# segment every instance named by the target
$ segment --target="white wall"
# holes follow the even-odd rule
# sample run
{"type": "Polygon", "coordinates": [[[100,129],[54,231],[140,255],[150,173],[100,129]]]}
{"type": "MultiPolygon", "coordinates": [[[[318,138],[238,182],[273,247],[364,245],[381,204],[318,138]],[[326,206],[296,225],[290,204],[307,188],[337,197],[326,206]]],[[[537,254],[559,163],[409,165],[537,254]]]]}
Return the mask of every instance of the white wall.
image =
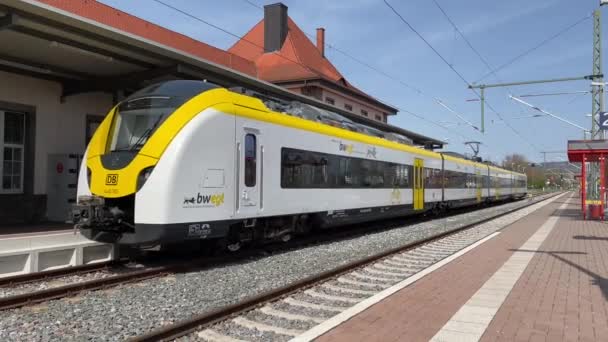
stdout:
{"type": "Polygon", "coordinates": [[[63,104],[60,100],[62,88],[58,82],[47,81],[5,72],[0,72],[0,101],[15,103],[36,107],[35,167],[34,178],[34,194],[46,194],[47,156],[52,153],[84,153],[85,145],[86,114],[105,116],[112,105],[112,98],[111,94],[95,93],[90,93],[71,96],[66,98],[63,104]]]}

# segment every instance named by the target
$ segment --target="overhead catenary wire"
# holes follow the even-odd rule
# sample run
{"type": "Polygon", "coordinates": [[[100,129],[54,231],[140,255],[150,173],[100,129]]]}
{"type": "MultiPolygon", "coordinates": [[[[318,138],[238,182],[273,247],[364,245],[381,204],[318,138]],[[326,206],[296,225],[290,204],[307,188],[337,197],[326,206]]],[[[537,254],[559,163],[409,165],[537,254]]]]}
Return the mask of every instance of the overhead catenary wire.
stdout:
{"type": "MultiPolygon", "coordinates": [[[[431,95],[420,89],[407,83],[400,79],[395,77],[384,71],[375,67],[368,63],[338,48],[334,45],[326,43],[328,47],[362,65],[390,79],[415,92],[419,95],[424,96],[431,99],[432,101],[448,110],[450,112],[454,114],[467,125],[478,131],[479,131],[478,127],[477,127],[449,106],[444,101],[437,97],[433,95],[431,95]]],[[[308,36],[314,39],[313,35],[306,33],[304,33],[308,36]]]]}
{"type": "Polygon", "coordinates": [[[517,97],[523,98],[528,97],[538,97],[551,96],[572,95],[579,95],[588,94],[592,91],[574,91],[570,92],[565,92],[547,93],[527,94],[518,95],[517,97]]]}
{"type": "Polygon", "coordinates": [[[454,68],[452,64],[450,64],[442,54],[437,51],[433,45],[429,43],[427,39],[414,28],[387,0],[383,0],[385,4],[396,16],[400,18],[403,23],[407,25],[410,29],[412,31],[441,59],[460,79],[468,85],[470,84],[459,71],[454,68]]]}
{"type": "Polygon", "coordinates": [[[556,119],[563,122],[580,129],[584,131],[584,132],[588,132],[589,130],[581,126],[561,117],[551,113],[538,107],[531,104],[516,97],[511,95],[510,97],[511,99],[531,108],[537,111],[547,115],[556,119]]]}
{"type": "Polygon", "coordinates": [[[491,70],[487,73],[475,81],[474,83],[478,83],[490,75],[511,65],[520,59],[531,53],[555,39],[569,31],[592,17],[592,15],[590,14],[584,17],[579,19],[575,22],[571,24],[559,31],[557,33],[546,38],[536,45],[526,50],[510,60],[496,68],[491,70]]]}
{"type": "MultiPolygon", "coordinates": [[[[446,109],[450,112],[454,114],[467,125],[478,131],[479,131],[479,128],[466,119],[455,110],[450,107],[445,101],[433,95],[431,95],[412,85],[368,63],[361,59],[356,57],[333,44],[329,44],[326,40],[325,45],[329,48],[343,55],[359,64],[364,66],[369,69],[411,90],[420,95],[430,98],[432,101],[446,109]]],[[[264,8],[247,0],[241,0],[261,10],[264,8]]],[[[303,33],[313,40],[317,37],[310,33],[305,32],[303,33]]]]}
{"type": "Polygon", "coordinates": [[[247,0],[241,0],[243,1],[250,5],[259,9],[263,10],[263,7],[258,4],[254,3],[253,1],[247,0]]]}
{"type": "MultiPolygon", "coordinates": [[[[479,132],[479,128],[466,119],[456,111],[449,106],[442,100],[435,96],[430,95],[418,88],[407,83],[402,80],[397,78],[382,70],[373,66],[366,62],[341,49],[334,45],[326,42],[325,45],[329,48],[341,54],[366,67],[384,76],[421,95],[431,98],[434,102],[438,104],[457,116],[461,120],[466,124],[479,132]]],[[[242,0],[245,2],[259,9],[264,10],[261,6],[254,4],[248,0],[242,0]]],[[[304,32],[308,37],[315,39],[316,37],[314,35],[304,32]]]]}
{"type": "Polygon", "coordinates": [[[460,36],[468,46],[477,56],[492,74],[498,79],[498,77],[491,66],[487,61],[471,43],[468,39],[455,23],[438,2],[437,0],[433,0],[434,3],[442,13],[454,29],[460,36]]]}
{"type": "MultiPolygon", "coordinates": [[[[495,78],[499,83],[503,83],[503,82],[498,75],[496,71],[493,71],[493,67],[490,64],[472,44],[456,24],[439,3],[437,0],[432,0],[436,6],[441,12],[446,19],[460,36],[468,46],[477,56],[485,66],[488,70],[495,78]]],[[[506,88],[508,92],[513,93],[508,86],[506,88]]]]}
{"type": "MultiPolygon", "coordinates": [[[[491,73],[499,83],[503,83],[503,82],[498,75],[497,72],[493,71],[493,67],[490,64],[472,44],[469,40],[460,29],[448,14],[439,3],[437,0],[433,0],[433,2],[453,28],[460,36],[467,45],[477,56],[485,66],[491,73]]],[[[511,89],[507,86],[506,89],[509,94],[512,93],[511,89]]]]}
{"type": "MultiPolygon", "coordinates": [[[[263,47],[256,43],[246,39],[217,25],[211,23],[199,17],[180,9],[161,0],[153,0],[155,2],[193,19],[227,34],[238,39],[246,42],[263,50],[263,47]]],[[[401,112],[406,113],[430,124],[438,127],[459,137],[462,142],[468,141],[472,139],[458,131],[453,130],[448,127],[427,118],[423,115],[416,113],[412,111],[396,105],[390,104],[392,106],[396,108],[401,112]]],[[[302,63],[275,52],[279,57],[301,66],[315,73],[319,73],[319,72],[302,63]]],[[[414,87],[413,88],[418,90],[422,95],[428,96],[424,92],[414,87]]],[[[431,96],[435,102],[439,99],[431,96]]],[[[484,145],[490,149],[494,149],[486,144],[484,145]]]]}
{"type": "MultiPolygon", "coordinates": [[[[454,28],[461,36],[470,48],[486,66],[490,72],[486,76],[492,75],[501,83],[503,83],[498,76],[497,72],[500,68],[494,69],[472,44],[470,42],[438,2],[437,0],[432,0],[435,4],[454,28]]],[[[519,97],[557,96],[559,95],[584,94],[588,94],[590,91],[577,91],[575,92],[566,92],[550,93],[532,94],[520,95],[519,97]]],[[[511,120],[515,119],[548,116],[555,116],[543,112],[543,114],[537,114],[529,116],[517,117],[510,117],[511,120]]],[[[508,96],[513,99],[521,103],[522,101],[514,97],[510,88],[506,87],[509,93],[508,96]]],[[[566,31],[570,29],[584,21],[584,17],[583,20],[579,20],[573,25],[568,26],[566,31]]],[[[552,37],[555,38],[562,34],[561,31],[552,37]]],[[[534,109],[538,109],[537,107],[529,106],[534,109]]],[[[557,118],[561,120],[561,118],[555,117],[557,118]]],[[[591,17],[589,16],[585,18],[591,17]]],[[[537,47],[543,46],[541,45],[537,47]]]]}
{"type": "MultiPolygon", "coordinates": [[[[256,43],[246,39],[239,35],[192,14],[176,7],[161,0],[152,0],[155,2],[182,14],[193,19],[227,34],[238,39],[246,42],[263,50],[264,47],[256,43]]],[[[447,131],[460,136],[466,139],[470,139],[459,132],[451,130],[450,128],[442,125],[410,110],[390,104],[400,111],[416,117],[428,123],[441,128],[447,131]]],[[[315,70],[304,64],[296,60],[290,58],[279,53],[275,53],[279,57],[301,66],[319,75],[320,72],[315,70]]]]}
{"type": "MultiPolygon", "coordinates": [[[[426,44],[451,70],[468,86],[472,85],[454,66],[450,64],[440,52],[419,32],[386,0],[382,0],[388,8],[426,44]]],[[[487,100],[485,102],[489,109],[496,114],[498,118],[502,121],[518,136],[525,142],[531,146],[534,150],[539,150],[537,146],[526,138],[509,123],[502,116],[487,100]]],[[[471,89],[476,96],[481,99],[480,95],[475,89],[471,89]]]]}

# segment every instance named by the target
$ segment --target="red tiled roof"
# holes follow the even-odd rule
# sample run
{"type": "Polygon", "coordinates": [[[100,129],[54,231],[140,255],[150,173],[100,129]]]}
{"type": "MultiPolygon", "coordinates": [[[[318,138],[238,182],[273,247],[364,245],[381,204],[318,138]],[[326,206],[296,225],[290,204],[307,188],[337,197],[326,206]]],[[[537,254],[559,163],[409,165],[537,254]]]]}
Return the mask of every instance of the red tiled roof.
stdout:
{"type": "Polygon", "coordinates": [[[315,80],[320,79],[332,82],[374,102],[381,103],[376,99],[350,84],[330,61],[322,56],[318,49],[292,19],[288,17],[288,33],[281,49],[273,53],[264,53],[264,19],[259,22],[245,35],[231,47],[228,51],[245,58],[254,61],[257,68],[259,78],[270,82],[279,83],[291,81],[315,80]]]}
{"type": "Polygon", "coordinates": [[[255,64],[250,60],[223,50],[219,49],[186,36],[159,26],[99,2],[90,0],[36,0],[40,2],[112,27],[156,42],[182,51],[212,62],[218,64],[226,66],[254,77],[257,76],[255,64]]]}
{"type": "Polygon", "coordinates": [[[322,57],[316,46],[307,38],[302,30],[294,23],[292,19],[288,17],[288,33],[281,50],[276,53],[264,53],[264,21],[262,20],[257,24],[227,51],[254,61],[258,69],[259,77],[265,80],[273,82],[278,81],[295,80],[324,77],[335,82],[339,81],[343,77],[338,71],[327,59],[322,57]]]}
{"type": "Polygon", "coordinates": [[[167,29],[94,0],[37,0],[37,1],[74,14],[176,49],[261,79],[266,81],[278,83],[289,81],[318,80],[330,81],[339,86],[349,90],[369,100],[387,106],[355,87],[346,80],[329,60],[323,57],[315,45],[308,39],[304,32],[288,17],[288,34],[281,50],[277,53],[264,53],[263,49],[264,39],[264,24],[263,20],[256,25],[240,40],[227,51],[219,49],[184,35],[167,29]]]}

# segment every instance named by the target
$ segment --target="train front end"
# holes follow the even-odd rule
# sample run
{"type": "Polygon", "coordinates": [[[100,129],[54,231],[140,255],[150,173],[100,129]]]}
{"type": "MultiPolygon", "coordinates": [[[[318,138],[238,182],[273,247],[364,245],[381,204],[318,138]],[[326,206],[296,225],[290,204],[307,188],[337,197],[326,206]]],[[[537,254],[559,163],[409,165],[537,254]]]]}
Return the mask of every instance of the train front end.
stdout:
{"type": "Polygon", "coordinates": [[[94,241],[145,246],[152,246],[158,244],[162,238],[163,232],[142,228],[135,219],[135,210],[142,210],[140,202],[147,202],[162,207],[163,198],[138,199],[138,192],[145,187],[153,188],[163,181],[157,177],[150,181],[156,167],[180,126],[187,123],[179,116],[192,115],[184,112],[191,111],[186,104],[193,98],[218,86],[206,82],[181,80],[164,82],[147,87],[133,94],[113,108],[98,128],[88,146],[80,169],[77,194],[77,203],[73,206],[71,214],[72,221],[84,236],[94,241]]]}

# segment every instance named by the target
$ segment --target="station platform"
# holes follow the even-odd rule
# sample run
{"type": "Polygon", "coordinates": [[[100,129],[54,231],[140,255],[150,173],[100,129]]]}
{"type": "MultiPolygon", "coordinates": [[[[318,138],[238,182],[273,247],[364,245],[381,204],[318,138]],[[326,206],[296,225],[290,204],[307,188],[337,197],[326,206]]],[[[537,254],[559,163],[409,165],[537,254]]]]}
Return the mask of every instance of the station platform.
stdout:
{"type": "Polygon", "coordinates": [[[33,225],[29,224],[0,225],[0,278],[56,269],[85,264],[110,261],[118,257],[117,250],[113,245],[100,243],[88,240],[78,232],[74,230],[73,225],[58,223],[42,223],[33,225]]]}
{"type": "Polygon", "coordinates": [[[44,235],[58,233],[63,233],[68,231],[73,230],[73,225],[68,224],[64,223],[52,222],[42,222],[44,223],[28,224],[0,224],[0,239],[6,238],[10,238],[18,236],[44,235]]]}
{"type": "Polygon", "coordinates": [[[505,228],[498,234],[406,287],[336,325],[325,329],[325,333],[314,339],[321,342],[352,341],[591,341],[608,341],[608,223],[597,221],[584,221],[580,215],[579,198],[574,193],[566,193],[536,211],[505,228]]]}

